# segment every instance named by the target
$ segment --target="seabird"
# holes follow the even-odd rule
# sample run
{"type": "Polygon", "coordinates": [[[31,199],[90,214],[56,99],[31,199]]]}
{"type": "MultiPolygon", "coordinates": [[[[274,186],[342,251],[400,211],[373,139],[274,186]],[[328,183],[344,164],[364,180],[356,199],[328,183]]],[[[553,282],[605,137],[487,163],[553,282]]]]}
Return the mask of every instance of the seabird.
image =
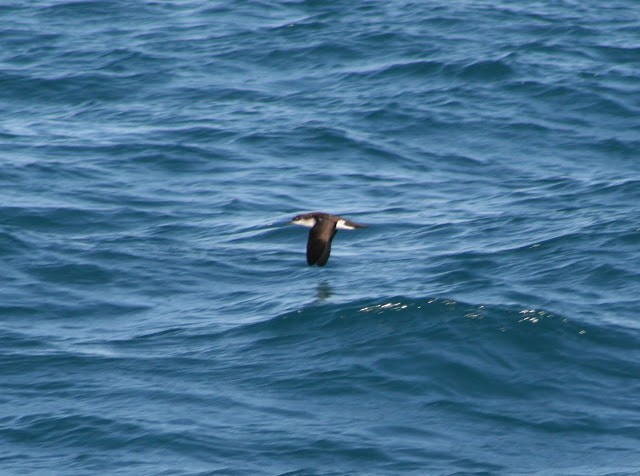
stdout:
{"type": "Polygon", "coordinates": [[[312,212],[295,216],[290,223],[311,228],[308,238],[306,256],[309,267],[315,264],[319,266],[324,266],[328,261],[331,249],[331,243],[338,229],[345,229],[350,230],[367,226],[353,222],[342,217],[321,212],[312,212]]]}

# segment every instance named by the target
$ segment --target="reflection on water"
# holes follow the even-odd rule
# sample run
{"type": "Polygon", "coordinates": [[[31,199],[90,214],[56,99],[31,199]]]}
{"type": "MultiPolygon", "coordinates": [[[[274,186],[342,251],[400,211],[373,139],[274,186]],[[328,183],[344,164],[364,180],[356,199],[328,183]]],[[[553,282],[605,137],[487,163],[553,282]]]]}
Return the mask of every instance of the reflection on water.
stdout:
{"type": "Polygon", "coordinates": [[[331,297],[332,293],[332,289],[330,285],[325,281],[322,282],[317,285],[317,300],[322,301],[327,299],[331,297]]]}

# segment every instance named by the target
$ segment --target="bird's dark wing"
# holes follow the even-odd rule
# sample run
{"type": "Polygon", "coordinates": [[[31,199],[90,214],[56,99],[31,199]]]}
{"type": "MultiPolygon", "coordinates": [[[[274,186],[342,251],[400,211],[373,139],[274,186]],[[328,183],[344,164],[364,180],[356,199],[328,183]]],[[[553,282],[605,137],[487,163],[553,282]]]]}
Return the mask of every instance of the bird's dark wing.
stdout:
{"type": "Polygon", "coordinates": [[[336,232],[336,222],[332,220],[325,220],[319,219],[309,232],[307,247],[307,261],[310,266],[316,264],[319,266],[324,266],[328,261],[330,253],[332,240],[336,232]]]}

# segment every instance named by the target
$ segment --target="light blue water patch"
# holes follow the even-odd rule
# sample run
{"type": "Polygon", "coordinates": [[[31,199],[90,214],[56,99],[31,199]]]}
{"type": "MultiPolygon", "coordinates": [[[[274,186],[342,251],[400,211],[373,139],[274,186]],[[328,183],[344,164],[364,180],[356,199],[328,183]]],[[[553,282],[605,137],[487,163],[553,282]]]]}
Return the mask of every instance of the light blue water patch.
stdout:
{"type": "Polygon", "coordinates": [[[4,474],[489,474],[634,474],[640,471],[639,335],[640,136],[639,22],[634,2],[587,3],[357,2],[337,6],[315,1],[185,2],[62,1],[8,2],[0,11],[0,273],[0,373],[0,468],[4,474]],[[328,266],[309,268],[305,259],[307,230],[286,224],[296,214],[317,210],[339,214],[369,227],[336,233],[328,266]]]}

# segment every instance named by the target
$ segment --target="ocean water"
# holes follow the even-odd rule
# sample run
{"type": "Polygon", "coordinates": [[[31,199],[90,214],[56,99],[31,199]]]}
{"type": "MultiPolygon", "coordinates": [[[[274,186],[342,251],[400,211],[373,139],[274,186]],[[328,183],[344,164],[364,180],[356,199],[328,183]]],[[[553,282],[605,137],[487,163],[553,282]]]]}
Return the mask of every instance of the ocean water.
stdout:
{"type": "Polygon", "coordinates": [[[640,475],[640,15],[636,0],[586,1],[321,1],[4,0],[0,10],[0,474],[263,475],[494,475],[640,475]],[[327,267],[307,267],[305,259],[306,229],[285,224],[296,214],[316,210],[340,214],[369,227],[337,233],[327,267]]]}

